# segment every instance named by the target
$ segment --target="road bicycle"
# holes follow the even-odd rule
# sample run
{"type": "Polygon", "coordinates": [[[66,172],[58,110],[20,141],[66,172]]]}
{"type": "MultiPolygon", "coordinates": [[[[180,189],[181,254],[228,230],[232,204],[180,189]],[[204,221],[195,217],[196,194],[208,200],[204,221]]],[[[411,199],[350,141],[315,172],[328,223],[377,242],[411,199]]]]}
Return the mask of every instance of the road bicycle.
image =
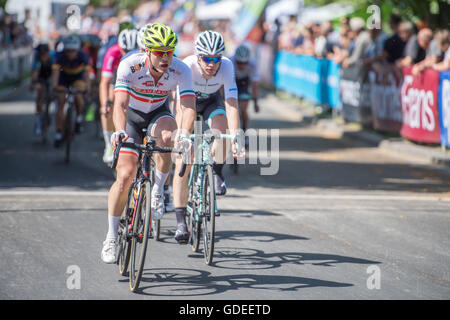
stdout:
{"type": "MultiPolygon", "coordinates": [[[[215,190],[213,171],[212,167],[214,161],[211,153],[212,145],[215,139],[229,139],[236,143],[237,150],[241,150],[242,144],[241,140],[232,135],[226,134],[219,134],[210,132],[206,132],[201,134],[191,134],[190,138],[194,143],[194,162],[191,168],[189,180],[188,184],[189,188],[189,194],[187,206],[188,228],[190,235],[188,242],[194,252],[198,252],[200,241],[202,238],[204,259],[207,265],[211,265],[213,259],[215,236],[215,217],[220,215],[218,211],[215,190]]],[[[204,123],[201,115],[198,116],[199,123],[204,123]]]]}
{"type": "Polygon", "coordinates": [[[65,146],[65,163],[70,163],[71,149],[75,135],[76,120],[77,114],[75,107],[75,95],[80,93],[85,94],[85,91],[82,91],[71,88],[66,89],[58,89],[54,92],[62,92],[66,94],[66,102],[64,108],[64,112],[65,116],[63,138],[65,146]]]}
{"type": "MultiPolygon", "coordinates": [[[[119,143],[114,153],[114,159],[111,166],[114,170],[116,168],[120,148],[129,147],[139,151],[140,155],[136,176],[128,192],[128,196],[126,206],[119,223],[118,242],[118,257],[117,262],[120,274],[125,276],[128,272],[130,291],[135,292],[139,286],[140,281],[142,277],[148,243],[148,239],[152,237],[159,238],[159,220],[153,219],[151,205],[151,191],[155,181],[155,173],[156,165],[153,155],[155,152],[166,153],[175,153],[184,154],[182,149],[156,146],[156,137],[145,136],[144,144],[139,144],[122,142],[122,137],[119,138],[119,143]]],[[[186,166],[183,165],[179,174],[183,177],[186,166]]]]}

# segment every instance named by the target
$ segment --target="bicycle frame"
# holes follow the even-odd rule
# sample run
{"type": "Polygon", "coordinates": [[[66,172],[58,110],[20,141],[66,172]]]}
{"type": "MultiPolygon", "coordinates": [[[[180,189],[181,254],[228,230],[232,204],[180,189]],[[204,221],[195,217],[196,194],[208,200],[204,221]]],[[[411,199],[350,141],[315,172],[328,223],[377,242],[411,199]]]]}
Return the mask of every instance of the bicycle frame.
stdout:
{"type": "MultiPolygon", "coordinates": [[[[234,139],[234,136],[226,134],[218,134],[206,133],[201,135],[193,134],[190,135],[190,139],[195,141],[194,160],[188,182],[189,190],[193,190],[194,186],[194,178],[200,181],[200,185],[195,186],[198,192],[194,192],[194,196],[192,200],[200,204],[196,208],[195,218],[197,222],[201,220],[200,216],[203,209],[201,201],[202,197],[205,169],[208,165],[212,166],[214,162],[211,152],[212,144],[216,138],[223,139],[234,139]],[[199,136],[202,139],[200,144],[198,140],[199,136]]],[[[218,211],[216,199],[214,201],[214,210],[216,214],[218,211]]],[[[188,206],[187,210],[190,215],[192,212],[192,208],[188,206]]]]}

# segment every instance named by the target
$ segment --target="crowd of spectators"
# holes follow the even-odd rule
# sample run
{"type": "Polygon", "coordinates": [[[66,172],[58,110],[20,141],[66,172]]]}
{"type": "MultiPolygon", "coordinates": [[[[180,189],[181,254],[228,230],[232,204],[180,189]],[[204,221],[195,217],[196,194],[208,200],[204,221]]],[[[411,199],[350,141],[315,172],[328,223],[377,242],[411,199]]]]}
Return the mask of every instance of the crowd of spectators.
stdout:
{"type": "Polygon", "coordinates": [[[30,33],[29,33],[25,24],[26,20],[22,22],[18,22],[16,16],[7,13],[0,7],[0,48],[9,47],[19,47],[31,44],[32,42],[32,37],[30,33]]]}
{"type": "Polygon", "coordinates": [[[331,59],[343,67],[372,63],[392,64],[398,67],[413,66],[413,74],[418,74],[426,68],[431,68],[441,71],[450,70],[450,34],[448,29],[432,30],[426,27],[419,27],[408,21],[404,21],[399,14],[391,14],[389,22],[390,35],[386,34],[382,28],[366,28],[365,21],[358,17],[341,19],[338,28],[334,28],[331,22],[299,24],[295,15],[291,16],[288,22],[281,26],[278,42],[279,49],[299,54],[331,59]]]}

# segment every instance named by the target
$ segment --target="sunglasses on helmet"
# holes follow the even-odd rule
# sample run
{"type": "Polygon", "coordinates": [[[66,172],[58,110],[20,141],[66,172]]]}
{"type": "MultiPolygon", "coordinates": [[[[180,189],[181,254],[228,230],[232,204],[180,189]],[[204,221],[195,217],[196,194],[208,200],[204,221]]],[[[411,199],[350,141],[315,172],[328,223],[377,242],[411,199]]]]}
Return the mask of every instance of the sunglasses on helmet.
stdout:
{"type": "Polygon", "coordinates": [[[201,57],[201,58],[204,62],[209,64],[209,63],[213,62],[211,63],[217,63],[221,61],[221,56],[214,57],[202,56],[201,57]]]}

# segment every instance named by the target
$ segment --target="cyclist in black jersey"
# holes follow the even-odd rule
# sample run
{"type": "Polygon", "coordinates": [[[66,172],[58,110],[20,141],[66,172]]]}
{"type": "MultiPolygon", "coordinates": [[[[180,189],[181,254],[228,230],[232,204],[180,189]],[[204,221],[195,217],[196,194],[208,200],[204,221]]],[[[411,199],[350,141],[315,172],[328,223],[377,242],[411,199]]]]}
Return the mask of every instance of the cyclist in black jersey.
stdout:
{"type": "MultiPolygon", "coordinates": [[[[88,55],[81,50],[81,41],[77,36],[72,35],[65,38],[63,41],[64,48],[62,52],[57,52],[52,67],[52,74],[51,85],[52,89],[56,89],[61,90],[73,87],[76,91],[81,92],[85,91],[89,92],[90,88],[89,81],[89,74],[90,68],[88,55]]],[[[66,96],[64,92],[59,92],[56,94],[58,105],[56,116],[56,124],[55,147],[59,148],[64,140],[62,133],[63,131],[65,117],[63,107],[65,103],[66,96]]],[[[75,104],[77,115],[75,130],[76,134],[80,132],[83,119],[84,98],[82,93],[75,94],[75,104]]]]}

